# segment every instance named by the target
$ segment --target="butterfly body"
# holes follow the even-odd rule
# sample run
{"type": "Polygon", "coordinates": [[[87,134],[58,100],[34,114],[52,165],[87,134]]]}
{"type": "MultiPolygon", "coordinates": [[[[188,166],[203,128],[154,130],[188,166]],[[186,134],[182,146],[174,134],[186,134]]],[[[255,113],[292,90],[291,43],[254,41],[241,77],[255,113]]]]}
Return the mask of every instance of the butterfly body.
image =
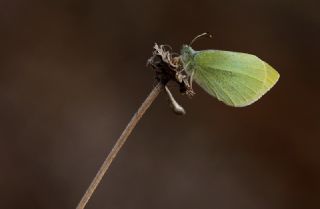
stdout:
{"type": "Polygon", "coordinates": [[[187,45],[183,45],[181,52],[181,58],[183,66],[188,75],[201,87],[208,93],[229,106],[240,107],[249,105],[261,98],[267,91],[273,87],[280,77],[277,71],[268,64],[256,56],[250,54],[235,52],[216,50],[210,50],[196,51],[187,45]]]}

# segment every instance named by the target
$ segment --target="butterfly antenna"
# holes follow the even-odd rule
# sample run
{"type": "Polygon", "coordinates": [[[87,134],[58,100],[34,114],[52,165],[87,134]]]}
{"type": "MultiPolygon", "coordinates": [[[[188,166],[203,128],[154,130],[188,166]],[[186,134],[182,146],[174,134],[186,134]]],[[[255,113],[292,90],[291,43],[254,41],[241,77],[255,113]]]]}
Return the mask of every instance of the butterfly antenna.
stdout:
{"type": "Polygon", "coordinates": [[[193,46],[191,45],[197,40],[202,37],[207,36],[210,38],[214,37],[212,36],[213,35],[208,32],[206,32],[204,33],[203,33],[199,35],[198,35],[194,38],[193,39],[189,44],[189,46],[193,46]]]}

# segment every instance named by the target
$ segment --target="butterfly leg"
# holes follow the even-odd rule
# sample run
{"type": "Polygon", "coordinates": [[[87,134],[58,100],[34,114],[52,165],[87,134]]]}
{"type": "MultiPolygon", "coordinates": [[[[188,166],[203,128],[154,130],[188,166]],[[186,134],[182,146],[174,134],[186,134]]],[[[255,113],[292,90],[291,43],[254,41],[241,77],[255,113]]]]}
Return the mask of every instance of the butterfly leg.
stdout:
{"type": "Polygon", "coordinates": [[[190,87],[192,90],[192,85],[193,81],[194,71],[192,71],[189,81],[190,87]]]}

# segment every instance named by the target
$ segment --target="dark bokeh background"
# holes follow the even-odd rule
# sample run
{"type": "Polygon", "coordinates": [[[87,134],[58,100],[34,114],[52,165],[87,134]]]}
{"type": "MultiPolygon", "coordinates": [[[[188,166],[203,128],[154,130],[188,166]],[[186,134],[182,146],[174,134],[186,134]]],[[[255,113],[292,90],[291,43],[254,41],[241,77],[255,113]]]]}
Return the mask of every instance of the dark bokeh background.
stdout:
{"type": "Polygon", "coordinates": [[[201,39],[194,45],[197,50],[211,48],[252,53],[262,58],[276,68],[282,74],[279,83],[258,102],[251,106],[237,109],[225,106],[196,87],[196,97],[190,100],[173,92],[189,113],[182,118],[171,113],[164,95],[160,96],[136,128],[87,207],[89,209],[107,208],[112,209],[175,209],[179,208],[202,209],[320,209],[320,131],[319,86],[320,82],[319,55],[320,22],[319,1],[268,0],[222,1],[179,0],[143,1],[124,0],[110,1],[59,0],[45,1],[1,0],[0,8],[0,209],[74,209],[113,144],[132,115],[154,85],[153,72],[145,67],[146,59],[150,56],[154,42],[171,44],[177,52],[182,44],[188,42],[197,34],[208,31],[214,34],[214,39],[201,39]]]}

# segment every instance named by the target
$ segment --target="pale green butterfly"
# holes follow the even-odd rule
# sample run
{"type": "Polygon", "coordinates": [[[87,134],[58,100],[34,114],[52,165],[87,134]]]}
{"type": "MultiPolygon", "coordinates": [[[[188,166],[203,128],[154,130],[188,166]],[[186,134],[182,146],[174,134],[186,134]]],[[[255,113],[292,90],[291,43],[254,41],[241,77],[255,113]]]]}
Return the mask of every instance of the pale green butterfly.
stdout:
{"type": "Polygon", "coordinates": [[[243,107],[253,103],[259,99],[269,90],[273,87],[278,80],[280,76],[278,72],[268,64],[256,56],[250,54],[235,52],[216,50],[210,50],[196,51],[192,49],[190,45],[198,38],[208,33],[197,36],[189,45],[183,45],[181,52],[181,58],[183,66],[187,74],[190,76],[191,82],[194,81],[208,93],[228,105],[236,107],[243,107]]]}

